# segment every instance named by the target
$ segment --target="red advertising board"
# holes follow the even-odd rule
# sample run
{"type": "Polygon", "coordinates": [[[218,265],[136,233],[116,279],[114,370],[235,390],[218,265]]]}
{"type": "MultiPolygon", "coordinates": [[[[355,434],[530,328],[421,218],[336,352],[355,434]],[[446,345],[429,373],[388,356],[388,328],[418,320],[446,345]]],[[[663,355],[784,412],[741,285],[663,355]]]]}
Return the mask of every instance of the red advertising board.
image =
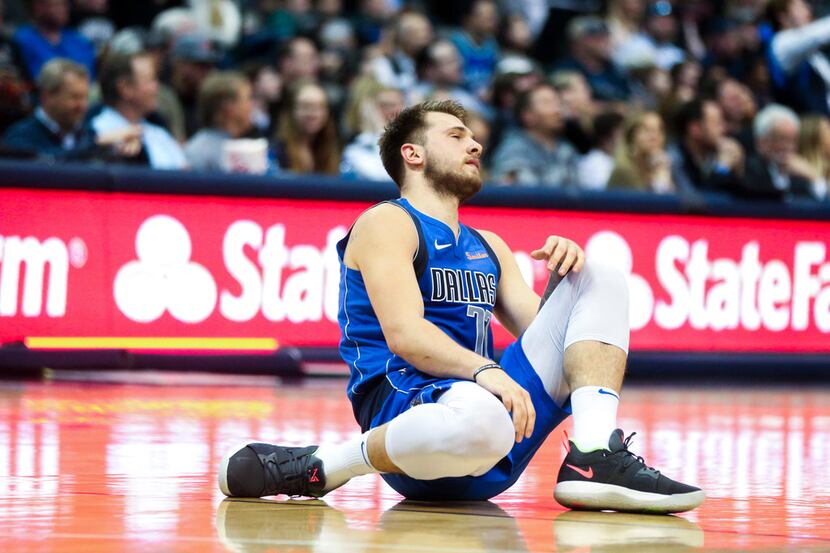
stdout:
{"type": "MultiPolygon", "coordinates": [[[[338,343],[337,310],[339,268],[334,245],[367,204],[360,202],[155,195],[2,189],[0,193],[0,343],[23,342],[34,348],[85,348],[266,351],[282,346],[334,346],[338,343]]],[[[633,349],[688,351],[830,352],[830,261],[827,255],[830,224],[818,222],[469,207],[462,209],[462,221],[471,226],[493,230],[509,243],[526,278],[541,292],[548,276],[542,265],[528,256],[549,234],[566,235],[584,247],[588,258],[616,265],[629,276],[633,349]]],[[[496,325],[496,346],[509,344],[510,336],[496,325]]]]}

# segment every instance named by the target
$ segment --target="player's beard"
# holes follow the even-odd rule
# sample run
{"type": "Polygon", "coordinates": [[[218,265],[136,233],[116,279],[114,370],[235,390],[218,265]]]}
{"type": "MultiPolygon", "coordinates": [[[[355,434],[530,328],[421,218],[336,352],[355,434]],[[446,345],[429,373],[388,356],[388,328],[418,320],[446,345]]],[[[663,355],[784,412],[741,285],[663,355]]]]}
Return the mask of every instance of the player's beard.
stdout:
{"type": "Polygon", "coordinates": [[[482,188],[482,179],[479,173],[472,175],[465,174],[462,170],[452,170],[445,167],[444,165],[433,160],[426,163],[424,169],[424,176],[434,190],[440,195],[449,196],[458,199],[460,205],[477,193],[482,188]]]}

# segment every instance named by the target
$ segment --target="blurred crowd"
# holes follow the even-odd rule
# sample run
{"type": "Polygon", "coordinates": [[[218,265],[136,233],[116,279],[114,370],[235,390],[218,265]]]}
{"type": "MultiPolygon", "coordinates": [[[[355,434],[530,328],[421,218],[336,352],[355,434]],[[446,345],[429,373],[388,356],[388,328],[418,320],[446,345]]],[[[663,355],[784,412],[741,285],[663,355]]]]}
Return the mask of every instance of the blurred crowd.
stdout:
{"type": "Polygon", "coordinates": [[[339,175],[346,179],[390,180],[381,164],[377,142],[386,122],[405,106],[425,100],[455,99],[469,110],[468,125],[484,148],[483,168],[488,186],[634,190],[694,198],[712,191],[744,198],[827,200],[830,165],[830,33],[827,2],[798,0],[419,0],[0,0],[0,130],[3,134],[0,156],[61,161],[143,164],[154,168],[199,171],[339,175]]]}

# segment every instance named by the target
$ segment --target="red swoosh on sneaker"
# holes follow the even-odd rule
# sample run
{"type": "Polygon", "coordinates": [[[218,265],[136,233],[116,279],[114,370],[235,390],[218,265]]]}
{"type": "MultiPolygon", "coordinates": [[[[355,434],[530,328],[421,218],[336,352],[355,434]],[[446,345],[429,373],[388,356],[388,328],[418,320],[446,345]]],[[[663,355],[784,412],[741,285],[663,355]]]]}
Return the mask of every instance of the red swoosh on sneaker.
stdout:
{"type": "Polygon", "coordinates": [[[591,466],[587,471],[579,468],[570,464],[565,465],[570,468],[579,474],[588,479],[592,479],[593,475],[593,470],[591,466]]]}

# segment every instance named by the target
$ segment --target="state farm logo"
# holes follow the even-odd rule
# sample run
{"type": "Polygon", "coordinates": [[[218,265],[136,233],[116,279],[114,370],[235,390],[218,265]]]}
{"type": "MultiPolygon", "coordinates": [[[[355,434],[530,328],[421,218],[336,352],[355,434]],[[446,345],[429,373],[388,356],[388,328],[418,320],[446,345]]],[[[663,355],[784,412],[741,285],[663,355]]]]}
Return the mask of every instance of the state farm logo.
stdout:
{"type": "Polygon", "coordinates": [[[772,259],[761,261],[759,241],[751,241],[744,244],[737,260],[725,257],[710,259],[708,239],[698,239],[691,242],[681,235],[668,235],[661,240],[654,255],[656,279],[655,286],[667,299],[656,300],[651,283],[633,272],[632,251],[626,240],[615,232],[603,231],[592,236],[586,245],[586,258],[603,260],[623,271],[628,277],[630,300],[630,323],[632,330],[640,330],[652,321],[661,329],[672,330],[688,325],[693,329],[731,330],[741,328],[751,331],[762,329],[777,332],[789,329],[802,332],[812,325],[821,332],[830,333],[830,264],[825,243],[818,241],[800,241],[795,243],[791,259],[772,259]]]}
{"type": "Polygon", "coordinates": [[[167,311],[177,320],[187,323],[198,323],[204,321],[213,312],[217,299],[217,287],[212,275],[205,267],[191,260],[192,246],[189,234],[186,229],[178,220],[166,215],[157,215],[146,220],[138,230],[135,242],[137,260],[129,262],[118,271],[114,283],[114,296],[116,304],[123,314],[133,321],[144,323],[155,321],[167,311]]]}
{"type": "Polygon", "coordinates": [[[335,245],[346,233],[346,227],[338,226],[328,231],[324,247],[308,244],[286,245],[286,225],[278,224],[265,228],[250,220],[235,221],[226,230],[221,247],[222,267],[213,257],[212,274],[206,267],[191,259],[192,250],[189,232],[178,220],[166,215],[157,215],[149,218],[140,226],[135,239],[136,260],[128,263],[119,270],[114,281],[114,294],[116,305],[124,315],[135,322],[152,323],[167,311],[177,320],[187,323],[200,323],[217,311],[228,321],[245,322],[261,315],[266,321],[277,322],[286,320],[295,323],[325,319],[334,322],[337,316],[340,267],[335,245]],[[219,289],[213,275],[217,275],[230,285],[219,289]],[[245,250],[255,253],[251,257],[245,250]]]}
{"type": "Polygon", "coordinates": [[[56,237],[51,237],[42,241],[32,236],[0,236],[0,317],[15,317],[18,313],[18,307],[23,317],[39,317],[43,312],[45,295],[45,314],[51,318],[64,317],[66,313],[69,272],[70,267],[80,270],[88,261],[88,251],[85,242],[80,238],[76,237],[69,240],[68,244],[56,237]],[[22,296],[20,290],[22,280],[22,296]]]}

